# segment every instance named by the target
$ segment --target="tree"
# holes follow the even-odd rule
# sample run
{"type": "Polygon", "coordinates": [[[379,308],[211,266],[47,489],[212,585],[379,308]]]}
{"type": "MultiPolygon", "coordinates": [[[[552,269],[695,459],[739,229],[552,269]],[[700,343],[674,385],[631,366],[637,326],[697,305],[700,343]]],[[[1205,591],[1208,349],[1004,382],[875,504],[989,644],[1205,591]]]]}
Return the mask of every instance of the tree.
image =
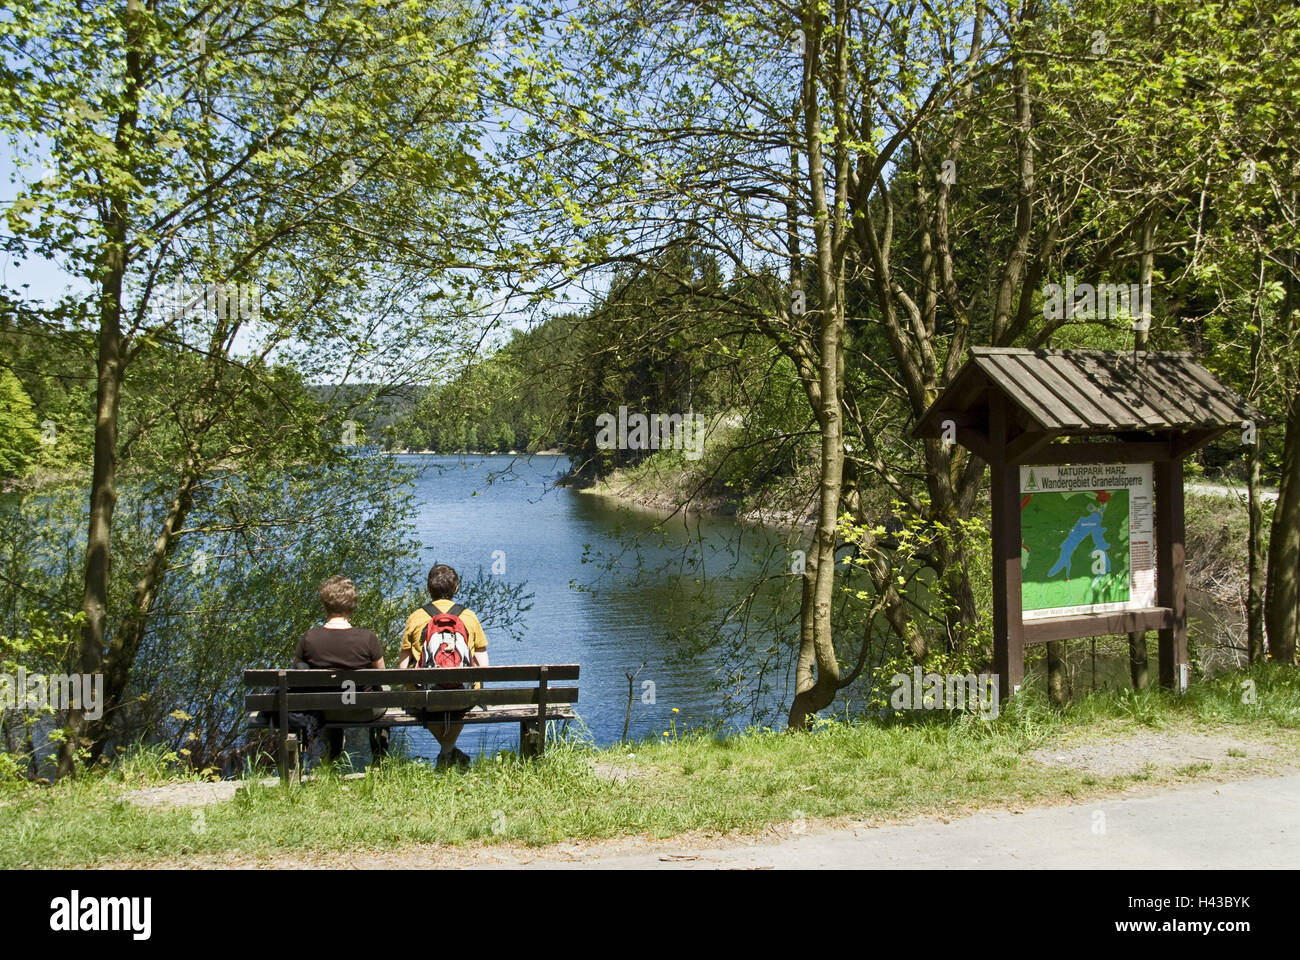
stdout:
{"type": "MultiPolygon", "coordinates": [[[[1101,241],[1078,227],[1077,238],[1064,233],[1085,215],[1071,177],[1097,161],[1067,146],[1043,147],[1034,110],[1045,71],[1034,5],[1011,4],[994,17],[983,3],[903,10],[847,1],[828,5],[801,4],[778,12],[742,6],[697,19],[678,8],[638,14],[635,24],[610,19],[603,8],[592,8],[573,40],[600,94],[578,82],[566,86],[564,106],[538,114],[552,126],[528,141],[553,169],[583,169],[584,179],[564,186],[589,198],[594,224],[576,224],[588,250],[618,242],[610,258],[650,267],[670,232],[697,235],[737,276],[765,287],[766,296],[736,307],[736,315],[788,357],[806,399],[818,441],[818,522],[805,570],[791,726],[799,727],[842,687],[832,610],[842,507],[867,531],[854,546],[876,562],[864,565],[887,621],[915,663],[930,655],[930,642],[894,579],[875,528],[879,499],[862,491],[885,489],[913,515],[953,531],[975,511],[984,463],[937,441],[911,451],[896,425],[917,418],[957,372],[968,342],[1040,343],[1059,327],[1034,322],[1035,294],[1046,272],[1065,258],[1060,246],[1100,251],[1132,229],[1131,221],[1113,224],[1101,241]],[[988,195],[1009,199],[1014,217],[990,218],[988,195]],[[861,371],[845,357],[849,343],[864,357],[861,371]],[[1009,172],[1000,160],[1008,151],[1018,159],[1009,172]],[[641,191],[629,189],[641,164],[641,191]],[[925,489],[910,479],[920,466],[925,489]],[[778,265],[786,283],[772,283],[778,265]]],[[[961,538],[937,537],[927,561],[943,588],[942,635],[948,652],[964,649],[978,617],[961,538]]]]}
{"type": "MultiPolygon", "coordinates": [[[[0,70],[1,127],[20,151],[49,165],[8,210],[9,248],[54,259],[95,291],[82,306],[62,309],[95,333],[97,386],[79,670],[106,675],[110,710],[123,694],[156,597],[201,485],[214,466],[272,450],[299,456],[311,424],[284,408],[272,434],[254,438],[231,412],[234,397],[270,412],[282,401],[265,358],[314,363],[341,377],[398,341],[438,349],[427,304],[466,282],[448,274],[457,236],[451,198],[477,181],[472,126],[453,126],[475,100],[470,14],[454,8],[261,2],[190,10],[128,0],[120,7],[24,3],[0,27],[6,58],[0,70]],[[157,420],[174,451],[158,529],[119,624],[110,624],[113,526],[121,467],[148,450],[157,420]],[[171,402],[122,431],[122,414],[134,375],[162,343],[182,351],[171,402]]],[[[60,773],[70,773],[79,745],[99,755],[109,729],[73,710],[60,773]]],[[[453,206],[478,227],[492,218],[458,198],[453,206]]]]}
{"type": "MultiPolygon", "coordinates": [[[[556,66],[545,96],[521,107],[529,119],[509,155],[555,189],[557,202],[525,212],[541,234],[566,236],[589,271],[615,263],[662,271],[659,256],[675,236],[694,236],[733,273],[765,291],[732,315],[786,355],[804,392],[818,442],[819,511],[816,541],[804,572],[792,727],[826,704],[842,683],[832,605],[841,510],[861,532],[852,543],[892,632],[915,663],[934,656],[977,655],[979,617],[963,529],[979,509],[985,463],[956,445],[910,442],[905,431],[953,379],[969,345],[1184,348],[1189,340],[1176,294],[1190,266],[1186,252],[1206,234],[1207,182],[1214,184],[1231,137],[1216,128],[1217,101],[1189,106],[1189,92],[1213,87],[1237,53],[1223,37],[1274,35],[1275,11],[1231,13],[1183,4],[1137,9],[1114,3],[974,2],[937,7],[841,1],[821,4],[636,7],[628,16],[594,4],[559,26],[558,48],[587,67],[579,77],[556,66]],[[1043,284],[1069,273],[1093,282],[1111,279],[1161,284],[1154,318],[1044,311],[1043,284]],[[889,537],[877,535],[882,490],[933,536],[921,561],[942,599],[936,619],[897,586],[889,537]]],[[[1134,663],[1141,661],[1144,638],[1134,637],[1134,663]]]]}

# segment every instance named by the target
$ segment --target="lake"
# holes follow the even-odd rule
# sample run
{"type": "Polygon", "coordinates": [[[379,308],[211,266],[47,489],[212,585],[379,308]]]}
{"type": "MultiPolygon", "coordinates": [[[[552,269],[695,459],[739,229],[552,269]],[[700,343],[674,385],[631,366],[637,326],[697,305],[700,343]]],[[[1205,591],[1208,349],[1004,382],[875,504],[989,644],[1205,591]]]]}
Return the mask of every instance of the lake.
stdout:
{"type": "MultiPolygon", "coordinates": [[[[665,730],[717,726],[733,730],[752,724],[783,725],[794,683],[791,673],[799,603],[799,578],[790,574],[790,549],[802,545],[787,529],[745,523],[729,517],[650,510],[556,484],[570,462],[563,456],[457,456],[411,455],[397,458],[416,469],[417,536],[425,546],[410,576],[420,585],[433,562],[450,563],[467,583],[479,574],[525,584],[534,597],[517,628],[519,639],[485,621],[492,664],[580,663],[579,729],[602,747],[620,742],[629,705],[627,672],[636,670],[628,739],[660,738],[665,730]],[[755,599],[717,641],[709,638],[721,617],[751,590],[755,599]],[[706,652],[691,658],[678,658],[675,632],[696,632],[706,652]],[[753,695],[751,680],[767,650],[766,691],[753,695]]],[[[1092,661],[1087,640],[1067,644],[1071,688],[1080,697],[1096,682],[1103,687],[1128,686],[1126,645],[1112,638],[1092,661]]],[[[467,726],[457,746],[474,756],[517,747],[516,725],[467,726]]],[[[1191,607],[1193,640],[1208,639],[1216,605],[1194,594],[1191,607]]],[[[417,728],[394,733],[415,756],[437,757],[439,746],[425,730],[417,728]]],[[[349,731],[348,750],[365,753],[365,733],[349,731]]],[[[1156,634],[1149,635],[1152,683],[1157,675],[1156,634]]],[[[835,707],[861,709],[860,692],[835,707]]]]}
{"type": "MultiPolygon", "coordinates": [[[[723,517],[679,514],[654,529],[667,512],[634,507],[555,484],[570,462],[564,457],[405,455],[397,459],[418,469],[416,530],[424,549],[411,577],[419,584],[435,561],[453,565],[466,583],[479,573],[525,584],[534,597],[520,624],[521,638],[514,639],[485,622],[491,664],[579,663],[581,667],[577,713],[597,745],[619,742],[628,708],[628,671],[637,671],[628,738],[659,737],[675,720],[678,730],[713,723],[735,728],[753,721],[774,722],[788,702],[786,671],[798,618],[798,578],[789,574],[788,533],[723,517]],[[674,630],[712,630],[723,611],[765,576],[749,613],[747,634],[728,633],[741,650],[763,650],[777,640],[778,628],[761,622],[773,617],[788,620],[779,670],[768,678],[774,688],[748,705],[744,713],[727,719],[715,680],[736,670],[723,655],[675,659],[674,630]]],[[[518,746],[516,725],[468,726],[457,745],[472,756],[518,746]]],[[[412,754],[436,758],[439,746],[424,729],[405,731],[412,754]]]]}

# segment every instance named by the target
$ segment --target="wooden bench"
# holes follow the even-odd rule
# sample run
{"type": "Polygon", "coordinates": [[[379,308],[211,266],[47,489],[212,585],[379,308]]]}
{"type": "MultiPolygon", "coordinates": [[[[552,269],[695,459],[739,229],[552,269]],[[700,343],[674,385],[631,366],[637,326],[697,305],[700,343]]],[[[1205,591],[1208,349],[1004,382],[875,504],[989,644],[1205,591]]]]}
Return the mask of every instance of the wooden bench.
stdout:
{"type": "Polygon", "coordinates": [[[300,776],[300,738],[289,730],[289,713],[295,713],[384,708],[385,714],[374,720],[334,720],[321,723],[323,728],[423,726],[436,721],[437,712],[468,710],[458,722],[471,724],[519,722],[520,728],[520,754],[534,757],[544,752],[546,721],[573,719],[572,703],[578,699],[577,686],[552,687],[551,682],[578,680],[579,665],[548,665],[470,667],[454,669],[381,669],[341,670],[319,669],[253,669],[244,671],[241,682],[254,690],[244,698],[251,725],[269,725],[277,729],[281,781],[292,782],[300,776]],[[513,687],[469,689],[411,689],[411,685],[447,683],[450,676],[461,683],[511,683],[513,687]],[[383,685],[393,686],[393,690],[364,690],[383,685]],[[434,712],[435,718],[424,716],[423,711],[434,712]]]}

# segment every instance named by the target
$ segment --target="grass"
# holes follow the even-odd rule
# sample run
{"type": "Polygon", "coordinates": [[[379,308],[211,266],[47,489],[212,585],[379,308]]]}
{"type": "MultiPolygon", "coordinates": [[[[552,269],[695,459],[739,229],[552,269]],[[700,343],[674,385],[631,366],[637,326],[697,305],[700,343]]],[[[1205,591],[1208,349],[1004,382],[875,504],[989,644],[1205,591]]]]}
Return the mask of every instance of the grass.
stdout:
{"type": "Polygon", "coordinates": [[[397,759],[359,778],[346,779],[328,770],[292,790],[251,781],[231,800],[201,808],[142,808],[123,801],[128,790],[191,779],[164,764],[157,749],[137,749],[109,769],[48,787],[22,783],[5,785],[0,808],[0,867],[82,866],[103,863],[173,863],[204,854],[258,857],[290,852],[325,854],[426,844],[535,844],[636,835],[666,837],[690,831],[752,831],[805,819],[851,817],[883,820],[981,807],[1055,802],[1116,792],[1136,782],[1164,782],[1216,774],[1211,764],[1197,764],[1113,777],[1034,762],[1028,752],[1046,743],[1122,737],[1138,728],[1232,731],[1242,738],[1282,743],[1300,758],[1300,670],[1265,666],[1254,668],[1255,703],[1242,703],[1242,673],[1198,684],[1182,699],[1159,690],[1099,694],[1057,713],[1031,691],[1006,704],[999,718],[925,715],[882,722],[827,720],[805,736],[756,730],[722,739],[700,733],[652,744],[598,750],[569,738],[557,742],[540,761],[502,754],[461,771],[435,771],[426,763],[397,759]],[[625,769],[633,775],[618,782],[595,775],[592,761],[625,769]]]}

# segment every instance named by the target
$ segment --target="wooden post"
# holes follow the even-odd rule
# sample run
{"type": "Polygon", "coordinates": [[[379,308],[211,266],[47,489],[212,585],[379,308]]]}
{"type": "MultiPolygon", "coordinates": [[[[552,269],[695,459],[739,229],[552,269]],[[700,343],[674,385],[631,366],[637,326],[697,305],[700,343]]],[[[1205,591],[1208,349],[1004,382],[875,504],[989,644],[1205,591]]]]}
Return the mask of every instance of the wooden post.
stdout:
{"type": "Polygon", "coordinates": [[[543,755],[545,748],[546,726],[546,715],[548,695],[548,669],[547,665],[541,665],[539,672],[538,703],[537,738],[536,755],[543,755]]]}
{"type": "Polygon", "coordinates": [[[287,698],[288,688],[286,671],[282,669],[277,672],[278,680],[278,711],[279,717],[278,758],[278,764],[281,783],[286,785],[289,781],[289,769],[288,758],[289,740],[287,698]]]}
{"type": "Polygon", "coordinates": [[[520,753],[522,757],[540,756],[545,750],[546,714],[548,702],[548,667],[543,665],[539,667],[538,708],[536,717],[528,720],[520,721],[520,753]]]}
{"type": "Polygon", "coordinates": [[[1002,700],[1013,695],[1024,681],[1023,644],[1021,542],[1019,497],[1019,467],[1007,463],[1007,447],[1009,415],[1005,398],[996,390],[990,392],[990,428],[993,576],[994,670],[999,679],[998,694],[1002,700]]]}
{"type": "Polygon", "coordinates": [[[282,771],[282,776],[289,785],[298,784],[301,780],[301,744],[298,734],[292,733],[286,736],[284,740],[284,748],[287,752],[286,759],[283,765],[283,770],[287,772],[287,778],[282,771]]]}
{"type": "Polygon", "coordinates": [[[1173,609],[1173,626],[1159,631],[1159,678],[1162,685],[1185,693],[1190,671],[1188,645],[1186,603],[1183,467],[1181,459],[1154,463],[1157,605],[1173,609]]]}
{"type": "Polygon", "coordinates": [[[544,737],[545,727],[540,725],[536,718],[531,718],[521,723],[521,756],[526,758],[540,756],[544,749],[544,737]]]}

